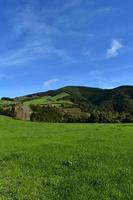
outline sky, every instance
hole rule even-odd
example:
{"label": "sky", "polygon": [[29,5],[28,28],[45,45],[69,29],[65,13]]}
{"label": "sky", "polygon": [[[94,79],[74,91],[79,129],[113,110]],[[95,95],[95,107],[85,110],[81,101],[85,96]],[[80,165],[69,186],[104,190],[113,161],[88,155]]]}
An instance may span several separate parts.
{"label": "sky", "polygon": [[59,88],[64,86],[71,85],[107,88],[111,88],[123,85],[133,85],[133,11],[133,0],[113,0],[109,1],[105,0],[30,0],[1,0],[0,3],[0,97],[7,96],[14,97],[24,95],[31,93]]}

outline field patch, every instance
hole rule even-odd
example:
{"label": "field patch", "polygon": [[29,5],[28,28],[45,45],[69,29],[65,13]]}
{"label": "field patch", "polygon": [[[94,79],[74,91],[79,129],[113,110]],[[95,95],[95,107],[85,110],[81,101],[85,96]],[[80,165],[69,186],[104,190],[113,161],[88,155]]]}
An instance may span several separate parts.
{"label": "field patch", "polygon": [[52,97],[52,96],[37,97],[37,98],[30,100],[29,100],[25,102],[24,103],[24,104],[29,105],[33,104],[36,105],[47,105],[60,106],[62,104],[66,104],[70,105],[68,104],[72,105],[73,103],[70,101],[64,98],[69,96],[70,95],[64,92],[59,94],[58,94]]}

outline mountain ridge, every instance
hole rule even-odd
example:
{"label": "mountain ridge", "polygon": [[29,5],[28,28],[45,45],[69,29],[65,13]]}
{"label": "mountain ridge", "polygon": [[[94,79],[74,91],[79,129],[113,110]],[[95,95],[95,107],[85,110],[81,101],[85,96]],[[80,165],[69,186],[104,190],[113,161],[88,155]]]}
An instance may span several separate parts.
{"label": "mountain ridge", "polygon": [[0,105],[0,114],[6,115],[14,117],[18,119],[23,119],[35,121],[61,122],[133,122],[133,86],[129,85],[124,85],[115,88],[109,89],[104,89],[91,87],[81,86],[68,86],[53,90],[31,94],[19,97],[13,99],[7,98],[2,98]]}
{"label": "mountain ridge", "polygon": [[103,89],[94,87],[78,86],[67,86],[54,90],[49,90],[45,92],[40,92],[19,97],[15,98],[19,101],[26,102],[26,101],[30,102],[30,100],[32,105],[32,99],[37,99],[42,98],[49,97],[53,98],[64,93],[69,94],[61,97],[62,100],[68,100],[77,105],[79,104],[83,106],[84,107],[92,107],[92,109],[96,108],[97,109],[110,111],[123,112],[124,111],[129,112],[132,108],[133,110],[133,86],[129,85],[123,85],[118,87],[110,89]]}
{"label": "mountain ridge", "polygon": [[57,89],[49,90],[43,92],[43,91],[32,93],[27,95],[23,95],[18,97],[15,97],[14,99],[23,97],[27,97],[32,96],[41,95],[57,91],[66,89],[70,88],[77,89],[75,88],[88,89],[95,90],[108,91],[120,89],[130,88],[133,89],[133,85],[121,85],[117,87],[111,88],[105,88],[95,87],[83,86],[69,85],[67,86],[65,86]]}

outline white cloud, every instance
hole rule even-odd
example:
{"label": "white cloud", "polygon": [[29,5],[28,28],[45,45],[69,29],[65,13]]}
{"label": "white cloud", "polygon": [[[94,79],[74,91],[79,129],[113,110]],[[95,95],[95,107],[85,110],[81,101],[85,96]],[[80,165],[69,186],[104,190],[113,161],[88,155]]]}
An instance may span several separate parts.
{"label": "white cloud", "polygon": [[109,58],[117,56],[119,53],[119,51],[122,47],[123,49],[123,46],[118,40],[114,39],[112,41],[111,48],[107,50],[106,57]]}
{"label": "white cloud", "polygon": [[51,79],[44,82],[43,85],[44,87],[48,87],[55,83],[59,81],[59,79],[58,79],[54,78],[56,79]]}

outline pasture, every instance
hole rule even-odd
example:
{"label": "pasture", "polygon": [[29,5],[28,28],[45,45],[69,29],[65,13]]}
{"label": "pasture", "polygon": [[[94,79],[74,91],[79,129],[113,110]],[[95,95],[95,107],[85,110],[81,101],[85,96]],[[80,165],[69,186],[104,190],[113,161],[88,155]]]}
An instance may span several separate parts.
{"label": "pasture", "polygon": [[68,124],[36,123],[14,120],[7,117],[0,116],[0,199],[5,200],[86,200],[133,200],[133,124]]}
{"label": "pasture", "polygon": [[32,105],[30,104],[37,105],[51,105],[56,106],[58,107],[62,105],[60,104],[66,104],[70,105],[74,104],[70,101],[63,98],[70,96],[66,93],[61,93],[59,94],[58,94],[52,97],[52,96],[37,97],[35,98],[24,102],[25,105]]}

